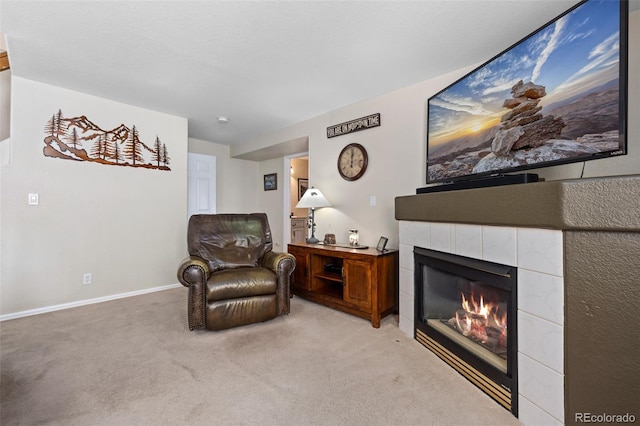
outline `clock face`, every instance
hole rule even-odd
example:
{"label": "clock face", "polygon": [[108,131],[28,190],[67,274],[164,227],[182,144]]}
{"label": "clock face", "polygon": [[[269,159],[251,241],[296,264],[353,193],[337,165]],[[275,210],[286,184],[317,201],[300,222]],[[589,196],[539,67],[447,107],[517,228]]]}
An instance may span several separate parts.
{"label": "clock face", "polygon": [[351,181],[359,179],[364,173],[367,167],[368,161],[368,156],[364,146],[354,143],[346,146],[341,152],[338,158],[338,163],[337,163],[339,174],[345,179]]}

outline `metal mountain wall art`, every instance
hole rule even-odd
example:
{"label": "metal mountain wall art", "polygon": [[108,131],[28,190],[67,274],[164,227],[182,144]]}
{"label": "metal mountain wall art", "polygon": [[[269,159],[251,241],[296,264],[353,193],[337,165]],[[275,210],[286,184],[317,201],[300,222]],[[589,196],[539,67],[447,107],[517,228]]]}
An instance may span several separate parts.
{"label": "metal mountain wall art", "polygon": [[169,165],[170,159],[166,146],[157,135],[151,147],[140,140],[139,132],[135,125],[130,128],[122,124],[112,130],[105,130],[96,125],[85,116],[64,118],[60,109],[47,122],[44,128],[45,135],[43,152],[45,156],[77,161],[88,161],[108,165],[138,167],[170,171]]}

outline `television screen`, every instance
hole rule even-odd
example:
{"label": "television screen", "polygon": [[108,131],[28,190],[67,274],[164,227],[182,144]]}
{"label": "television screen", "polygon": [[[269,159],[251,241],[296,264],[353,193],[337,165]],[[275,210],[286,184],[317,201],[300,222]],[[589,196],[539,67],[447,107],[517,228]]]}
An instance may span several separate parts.
{"label": "television screen", "polygon": [[427,183],[450,182],[560,164],[626,154],[627,29],[628,1],[588,0],[582,2],[427,100]]}

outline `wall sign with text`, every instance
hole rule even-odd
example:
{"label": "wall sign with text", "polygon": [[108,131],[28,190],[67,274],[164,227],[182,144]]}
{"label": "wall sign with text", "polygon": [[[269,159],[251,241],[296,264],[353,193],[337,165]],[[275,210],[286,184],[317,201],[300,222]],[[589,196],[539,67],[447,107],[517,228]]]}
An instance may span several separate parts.
{"label": "wall sign with text", "polygon": [[380,113],[370,115],[343,123],[327,127],[327,138],[330,138],[374,127],[380,126],[381,122],[381,118]]}

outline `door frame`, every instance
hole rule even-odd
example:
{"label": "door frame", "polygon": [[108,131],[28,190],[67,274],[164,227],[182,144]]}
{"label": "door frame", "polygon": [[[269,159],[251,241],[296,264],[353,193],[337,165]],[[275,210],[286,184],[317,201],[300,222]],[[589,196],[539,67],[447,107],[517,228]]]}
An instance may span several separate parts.
{"label": "door frame", "polygon": [[291,218],[286,212],[291,212],[291,187],[290,183],[291,175],[291,160],[297,158],[310,156],[307,150],[306,152],[298,153],[285,156],[283,163],[283,176],[287,176],[283,180],[283,224],[283,251],[286,251],[287,246],[291,241]]}

